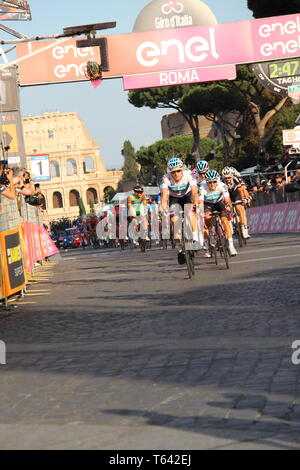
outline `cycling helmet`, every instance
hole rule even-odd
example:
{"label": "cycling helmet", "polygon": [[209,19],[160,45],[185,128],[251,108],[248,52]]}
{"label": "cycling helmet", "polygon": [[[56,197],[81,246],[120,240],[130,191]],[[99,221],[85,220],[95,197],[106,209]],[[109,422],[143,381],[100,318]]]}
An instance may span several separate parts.
{"label": "cycling helmet", "polygon": [[238,177],[240,177],[240,173],[233,167],[230,167],[230,168],[232,172],[233,176]]}
{"label": "cycling helmet", "polygon": [[231,167],[225,167],[222,171],[222,177],[232,177],[234,175],[233,168]]}
{"label": "cycling helmet", "polygon": [[213,180],[217,181],[218,177],[218,172],[214,170],[209,170],[206,174],[206,179],[209,183],[209,181],[215,181]]}
{"label": "cycling helmet", "polygon": [[174,157],[168,161],[168,168],[171,172],[172,171],[179,169],[182,169],[184,164],[183,165],[183,161],[181,159]]}
{"label": "cycling helmet", "polygon": [[144,191],[143,187],[139,186],[141,185],[136,185],[133,189],[133,191],[139,193],[143,193]]}
{"label": "cycling helmet", "polygon": [[207,162],[208,161],[203,160],[199,160],[201,161],[197,162],[197,170],[201,173],[207,172],[209,170],[209,166]]}

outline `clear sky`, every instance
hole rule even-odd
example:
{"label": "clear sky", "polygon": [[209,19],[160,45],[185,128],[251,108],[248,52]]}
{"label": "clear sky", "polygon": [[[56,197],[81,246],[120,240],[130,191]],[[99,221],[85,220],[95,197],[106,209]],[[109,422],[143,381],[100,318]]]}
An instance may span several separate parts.
{"label": "clear sky", "polygon": [[[151,110],[147,108],[136,108],[128,103],[127,92],[123,91],[122,79],[105,80],[105,82],[95,90],[89,82],[30,87],[21,88],[21,103],[23,116],[40,114],[44,112],[77,112],[84,122],[92,138],[98,141],[100,148],[100,154],[107,168],[119,168],[123,166],[123,158],[121,154],[121,149],[125,140],[130,140],[137,151],[143,145],[147,146],[162,138],[161,131],[161,117],[172,112],[172,110]],[[29,22],[2,22],[7,26],[29,36],[53,34],[61,33],[64,27],[98,22],[117,21],[117,28],[108,31],[104,34],[121,34],[131,32],[136,18],[145,5],[150,2],[146,0],[89,0],[85,1],[79,0],[29,0],[33,19]],[[230,22],[252,19],[252,13],[247,8],[247,0],[204,0],[215,14],[219,23]],[[1,31],[1,39],[12,39],[12,38]]]}

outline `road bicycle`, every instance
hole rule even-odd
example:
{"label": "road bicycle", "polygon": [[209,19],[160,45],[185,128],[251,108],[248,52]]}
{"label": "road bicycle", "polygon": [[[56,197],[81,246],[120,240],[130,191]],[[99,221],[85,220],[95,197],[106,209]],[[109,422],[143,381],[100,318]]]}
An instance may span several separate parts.
{"label": "road bicycle", "polygon": [[221,216],[222,213],[218,211],[211,211],[210,214],[213,217],[211,218],[212,226],[209,232],[209,246],[210,252],[214,260],[217,266],[220,258],[225,264],[227,269],[229,269],[229,260],[228,243],[224,229],[222,225]]}
{"label": "road bicycle", "polygon": [[233,234],[237,239],[240,247],[242,247],[246,245],[247,244],[247,240],[243,235],[240,221],[239,216],[236,209],[236,203],[233,203],[232,214],[232,224]]}

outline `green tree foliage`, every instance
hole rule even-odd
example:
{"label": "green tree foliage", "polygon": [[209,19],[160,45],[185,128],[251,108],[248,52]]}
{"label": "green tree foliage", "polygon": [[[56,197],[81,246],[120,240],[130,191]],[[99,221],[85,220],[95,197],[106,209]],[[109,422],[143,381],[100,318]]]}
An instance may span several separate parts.
{"label": "green tree foliage", "polygon": [[115,196],[116,192],[112,187],[108,187],[104,189],[104,199],[105,203],[107,203],[111,202],[112,198]]}
{"label": "green tree foliage", "polygon": [[[141,107],[146,106],[152,109],[157,108],[170,108],[175,110],[183,116],[189,125],[193,136],[193,143],[192,152],[196,151],[201,153],[200,136],[199,121],[198,116],[202,115],[215,122],[218,113],[226,112],[245,108],[244,98],[235,90],[226,88],[221,85],[204,83],[202,84],[195,84],[136,90],[129,91],[129,102],[137,107]],[[221,118],[217,123],[221,125]],[[224,122],[221,127],[224,128]]]}
{"label": "green tree foliage", "polygon": [[[231,153],[231,144],[234,140],[236,133],[236,128],[241,118],[246,111],[247,107],[247,103],[244,97],[238,90],[224,87],[223,84],[206,84],[192,88],[180,101],[182,108],[186,113],[193,112],[199,115],[205,116],[209,120],[213,122],[219,133],[224,149],[224,164],[228,166]],[[235,113],[229,120],[228,113]]]}
{"label": "green tree foliage", "polygon": [[[170,158],[175,157],[184,159],[191,154],[193,146],[193,136],[176,136],[167,139],[163,139],[154,143],[148,147],[142,147],[137,151],[136,155],[138,163],[141,165],[140,178],[140,182],[145,185],[150,184],[154,185],[159,184],[162,176],[166,172],[167,162]],[[216,165],[218,161],[222,161],[222,154],[219,147],[216,142],[209,138],[203,138],[201,144],[201,158],[206,158],[212,150],[215,150],[216,156],[213,163]]]}
{"label": "green tree foliage", "polygon": [[86,211],[83,201],[81,197],[79,197],[79,216],[81,217],[85,215],[86,215]]}
{"label": "green tree foliage", "polygon": [[94,203],[92,202],[89,203],[90,210],[89,214],[92,216],[96,215],[95,214],[95,212]]}
{"label": "green tree foliage", "polygon": [[132,180],[136,180],[138,173],[139,173],[137,165],[135,153],[135,149],[134,148],[129,140],[128,140],[124,142],[123,148],[121,152],[124,157],[124,165],[123,169],[124,173],[123,178],[124,181]]}
{"label": "green tree foliage", "polygon": [[185,113],[181,107],[180,100],[194,85],[185,85],[183,86],[174,86],[154,88],[133,90],[129,92],[128,97],[129,102],[136,107],[148,107],[152,109],[159,108],[173,109],[181,114],[188,123],[191,129],[194,138],[193,145],[193,151],[200,151],[200,136],[198,118],[197,114],[193,113]]}
{"label": "green tree foliage", "polygon": [[253,13],[254,18],[259,18],[277,16],[291,14],[295,14],[300,12],[300,0],[255,0],[248,0],[248,7]]}
{"label": "green tree foliage", "polygon": [[[222,82],[222,86],[233,89],[242,95],[247,104],[246,110],[239,123],[238,129],[238,133],[242,138],[242,142],[241,149],[244,149],[245,153],[249,153],[247,146],[248,137],[251,136],[250,142],[253,150],[256,146],[255,154],[262,150],[266,149],[268,143],[273,136],[274,132],[274,117],[283,107],[289,98],[273,94],[260,83],[248,65],[238,66],[238,75],[236,80],[230,81]],[[256,137],[253,131],[253,125],[256,130]]]}

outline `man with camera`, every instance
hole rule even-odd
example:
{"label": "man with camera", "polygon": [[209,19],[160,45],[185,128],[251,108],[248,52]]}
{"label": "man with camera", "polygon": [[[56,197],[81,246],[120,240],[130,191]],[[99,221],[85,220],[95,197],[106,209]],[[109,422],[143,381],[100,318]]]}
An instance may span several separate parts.
{"label": "man with camera", "polygon": [[13,175],[13,181],[15,189],[17,194],[21,194],[24,196],[32,196],[34,193],[35,187],[34,189],[34,184],[31,179],[30,177],[30,173],[25,169],[23,169],[19,167],[15,167],[12,169]]}
{"label": "man with camera", "polygon": [[1,162],[0,160],[0,195],[4,196],[7,198],[12,200],[16,198],[16,193],[13,179],[14,179],[13,171],[12,170],[8,168],[8,164],[6,160],[2,160]]}

